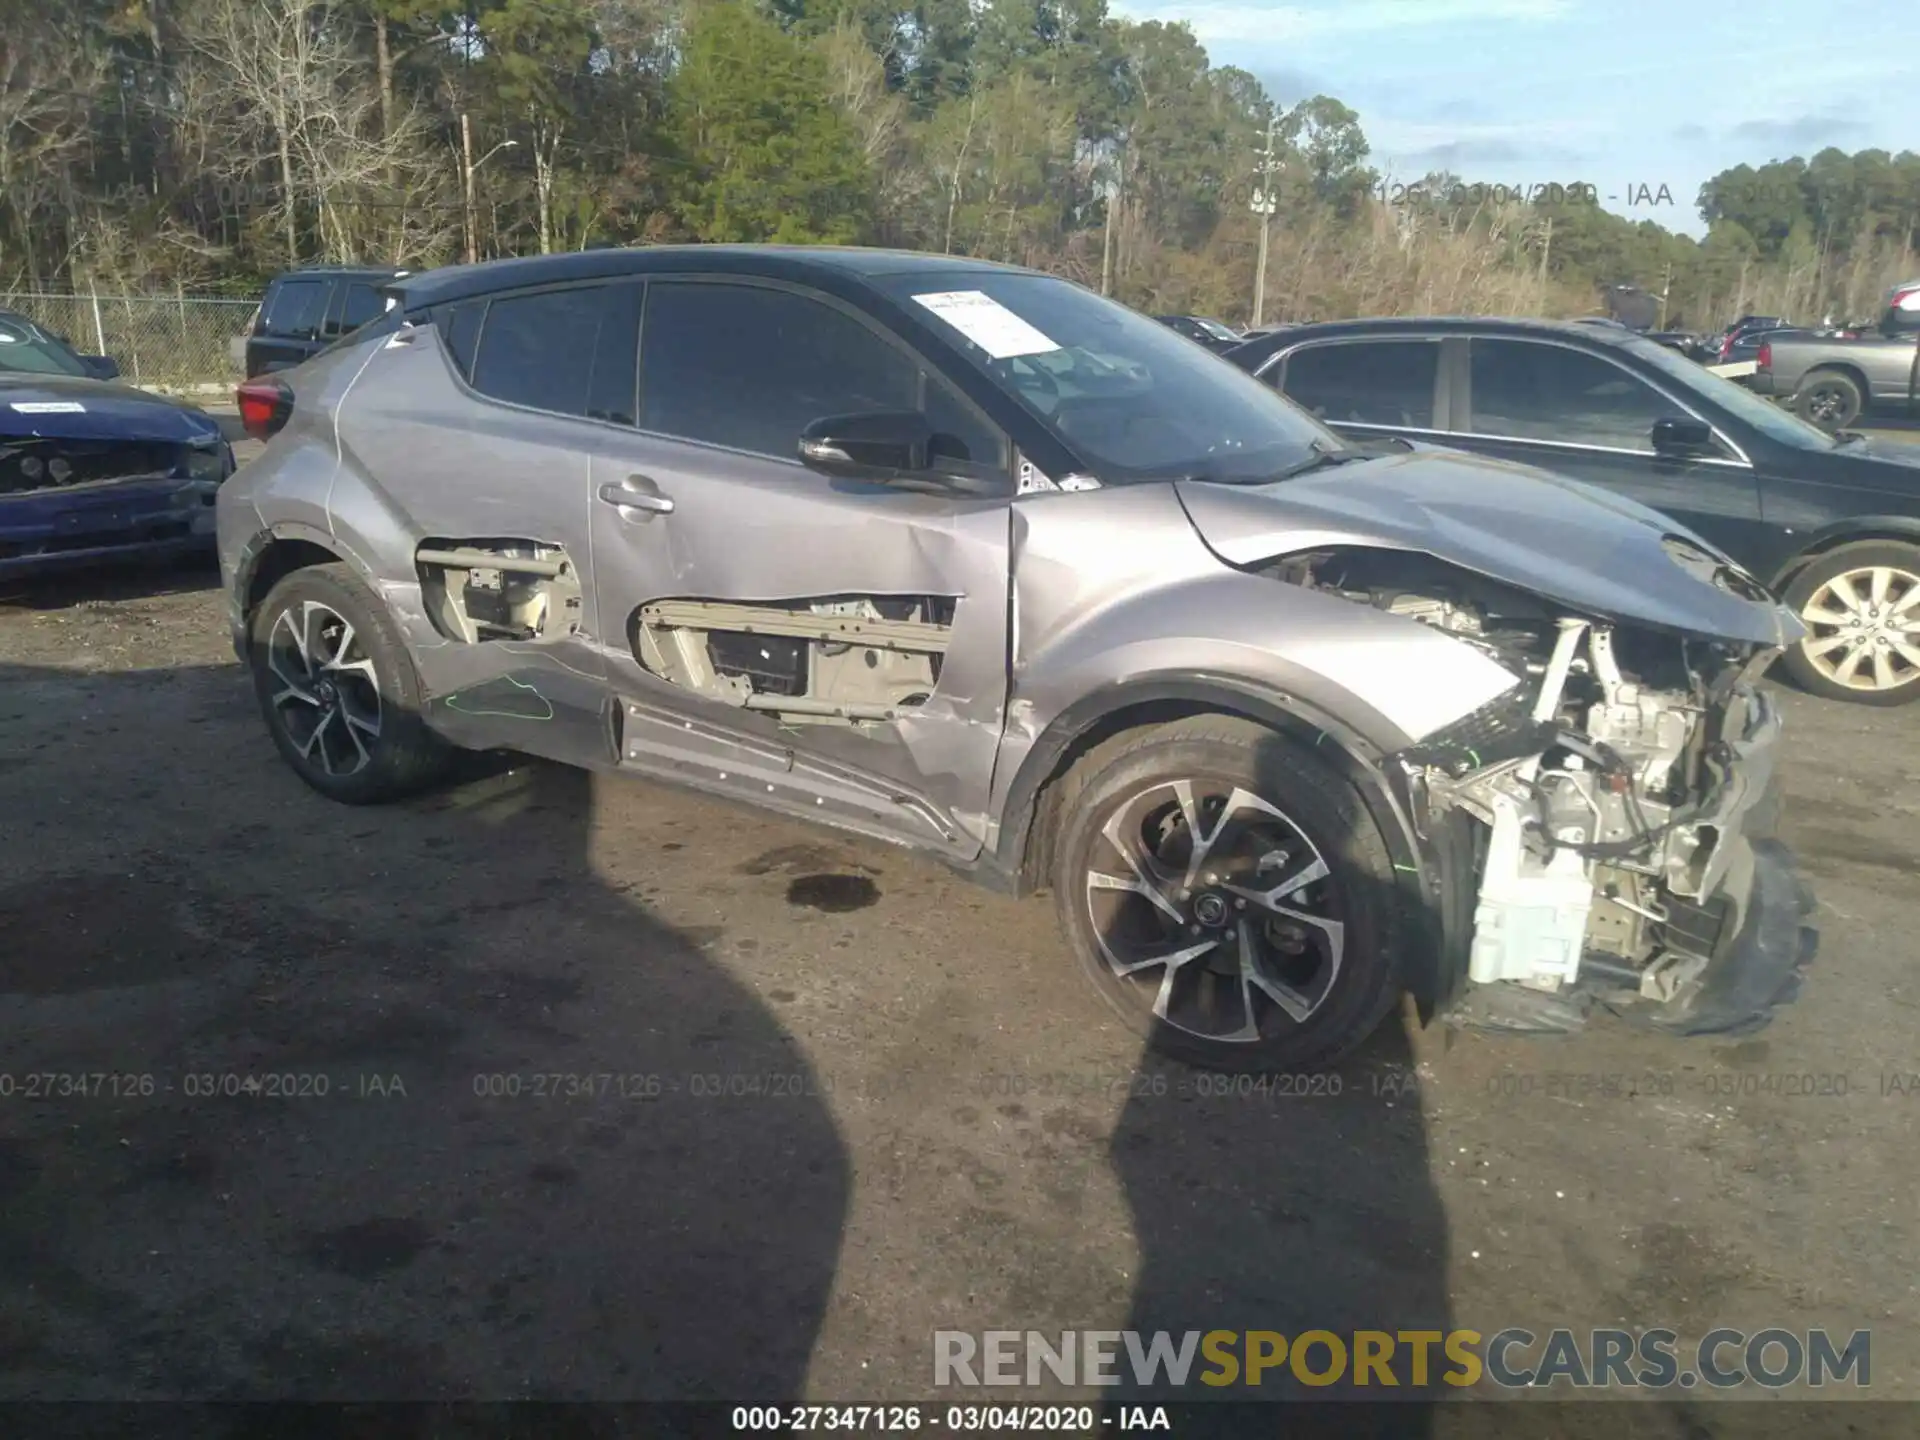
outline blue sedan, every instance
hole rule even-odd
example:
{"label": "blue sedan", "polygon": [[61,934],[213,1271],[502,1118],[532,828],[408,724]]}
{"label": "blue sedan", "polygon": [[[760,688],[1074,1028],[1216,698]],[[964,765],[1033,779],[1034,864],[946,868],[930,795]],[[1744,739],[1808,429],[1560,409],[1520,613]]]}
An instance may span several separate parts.
{"label": "blue sedan", "polygon": [[235,468],[232,451],[216,421],[204,411],[102,378],[116,373],[111,361],[77,355],[57,337],[19,316],[0,312],[0,577],[124,557],[160,558],[212,553],[216,490]]}

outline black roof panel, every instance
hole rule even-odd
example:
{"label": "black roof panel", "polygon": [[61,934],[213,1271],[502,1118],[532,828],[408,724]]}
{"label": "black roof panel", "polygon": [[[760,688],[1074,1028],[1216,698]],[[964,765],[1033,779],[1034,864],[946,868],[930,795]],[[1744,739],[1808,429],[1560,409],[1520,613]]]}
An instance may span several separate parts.
{"label": "black roof panel", "polygon": [[443,268],[407,276],[388,287],[411,310],[508,289],[641,274],[688,272],[729,273],[814,282],[828,288],[887,275],[918,272],[959,274],[1020,269],[985,261],[910,251],[857,247],[757,245],[660,245],[586,250],[564,254],[507,259]]}

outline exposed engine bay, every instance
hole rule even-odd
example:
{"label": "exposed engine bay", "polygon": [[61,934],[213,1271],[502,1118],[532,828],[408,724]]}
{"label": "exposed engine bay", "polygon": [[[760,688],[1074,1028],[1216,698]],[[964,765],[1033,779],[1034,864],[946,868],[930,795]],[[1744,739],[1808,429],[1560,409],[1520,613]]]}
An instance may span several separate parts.
{"label": "exposed engine bay", "polygon": [[888,722],[925,703],[938,683],[956,602],[942,597],[834,596],[754,605],[694,600],[659,601],[643,606],[633,619],[631,640],[636,657],[647,670],[685,688],[742,708],[772,712],[789,722],[865,726]]}
{"label": "exposed engine bay", "polygon": [[1481,986],[1504,982],[1536,992],[1608,991],[1658,1003],[1670,1001],[1705,970],[1723,936],[1737,923],[1752,875],[1744,833],[1765,833],[1778,719],[1753,682],[1776,652],[1748,643],[1686,636],[1565,613],[1538,597],[1428,557],[1370,549],[1291,556],[1270,568],[1275,577],[1433,626],[1494,659],[1522,682],[1504,695],[1395,756],[1428,823],[1452,812],[1472,819],[1478,884],[1466,978]]}

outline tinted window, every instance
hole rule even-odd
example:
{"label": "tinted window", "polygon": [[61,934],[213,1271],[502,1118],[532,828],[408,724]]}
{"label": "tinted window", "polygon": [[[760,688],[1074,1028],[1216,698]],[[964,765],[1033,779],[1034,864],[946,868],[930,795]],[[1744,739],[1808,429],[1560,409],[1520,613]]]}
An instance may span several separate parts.
{"label": "tinted window", "polygon": [[1434,423],[1434,396],[1440,348],[1436,341],[1381,341],[1316,345],[1297,351],[1285,361],[1283,384],[1286,395],[1324,421],[1361,423],[1408,428],[1431,428]]}
{"label": "tinted window", "polygon": [[87,370],[71,350],[35,328],[16,321],[0,319],[0,371],[6,371],[73,376],[86,376]]}
{"label": "tinted window", "polygon": [[641,288],[637,283],[610,286],[606,294],[595,351],[586,412],[589,417],[629,425],[636,424],[637,354]]}
{"label": "tinted window", "polygon": [[1474,339],[1471,348],[1472,430],[1484,434],[1564,441],[1651,452],[1650,432],[1656,419],[1685,413],[1618,365],[1594,355],[1553,344],[1526,341]]}
{"label": "tinted window", "polygon": [[330,292],[328,282],[313,280],[279,281],[270,291],[265,302],[263,314],[263,331],[267,334],[282,337],[306,337],[316,333],[323,319]]}
{"label": "tinted window", "polygon": [[355,282],[347,285],[339,323],[342,331],[352,331],[380,317],[385,311],[385,301],[376,289],[368,284]]}
{"label": "tinted window", "polygon": [[486,308],[484,299],[437,308],[433,313],[433,319],[455,367],[463,378],[471,379],[475,353]]}
{"label": "tinted window", "polygon": [[877,410],[922,410],[940,435],[935,449],[946,457],[997,471],[1005,468],[1004,443],[945,383],[926,373],[916,359],[838,308],[787,291],[743,285],[661,283],[651,287],[643,326],[641,423],[642,428],[788,459],[795,458],[800,434],[809,423],[827,416]]}
{"label": "tinted window", "polygon": [[600,322],[609,298],[606,286],[592,286],[495,300],[490,303],[471,372],[471,384],[482,393],[510,403],[561,414],[586,414]]}

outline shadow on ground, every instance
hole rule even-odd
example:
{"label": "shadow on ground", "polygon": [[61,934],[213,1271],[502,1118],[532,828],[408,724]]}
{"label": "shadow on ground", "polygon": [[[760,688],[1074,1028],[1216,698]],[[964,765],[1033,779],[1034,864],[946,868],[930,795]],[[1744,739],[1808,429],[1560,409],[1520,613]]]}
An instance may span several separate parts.
{"label": "shadow on ground", "polygon": [[[778,1021],[704,949],[595,877],[594,842],[599,779],[532,762],[403,806],[357,811],[316,798],[277,759],[237,667],[88,675],[0,666],[0,804],[11,842],[0,867],[0,1040],[9,1092],[0,1126],[0,1400],[792,1399],[799,1396],[836,1265],[850,1185],[848,1156],[807,1060]],[[727,1102],[730,1079],[782,1086],[783,1105]]]}
{"label": "shadow on ground", "polygon": [[[1431,1180],[1419,1085],[1405,1027],[1396,1009],[1355,1056],[1329,1072],[1285,1074],[1204,1074],[1146,1051],[1113,1138],[1113,1162],[1132,1217],[1141,1256],[1127,1326],[1141,1332],[1235,1331],[1239,1373],[1220,1385],[1197,1379],[1222,1368],[1200,1359],[1186,1385],[1121,1386],[1115,1403],[1222,1401],[1241,1404],[1180,1419],[1181,1435],[1245,1436],[1252,1426],[1266,1433],[1417,1437],[1430,1435],[1433,1400],[1450,1392],[1441,1338],[1449,1329],[1446,1214]],[[1406,901],[1394,892],[1390,862],[1379,877],[1348,863],[1325,834],[1312,837],[1336,867],[1321,914],[1344,916],[1345,967],[1318,1015],[1341,1007],[1341,985],[1361,978],[1367,948],[1404,953]],[[1250,757],[1256,794],[1296,816],[1301,774],[1312,758],[1271,732]],[[1360,1331],[1384,1332],[1398,1386],[1353,1385],[1353,1336]],[[1265,1343],[1276,1362],[1256,1377],[1248,1373],[1249,1332],[1270,1332]],[[1430,1336],[1424,1386],[1416,1386],[1409,1340],[1418,1331]],[[1194,774],[1193,794],[1224,793],[1243,779]],[[1217,955],[1234,971],[1247,931]],[[1357,793],[1333,781],[1351,815],[1361,813]],[[1216,999],[1236,1017],[1224,974]],[[1250,1415],[1246,1402],[1272,1402],[1273,1408]],[[1354,1406],[1353,1400],[1404,1402],[1388,1406]],[[1264,1005],[1268,1025],[1288,1023]],[[1229,846],[1225,826],[1214,854]],[[1252,851],[1279,842],[1267,835]]]}

